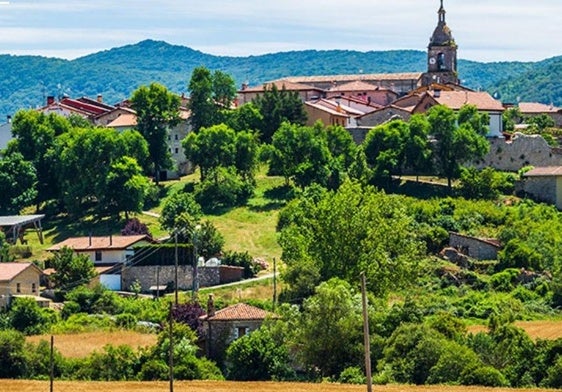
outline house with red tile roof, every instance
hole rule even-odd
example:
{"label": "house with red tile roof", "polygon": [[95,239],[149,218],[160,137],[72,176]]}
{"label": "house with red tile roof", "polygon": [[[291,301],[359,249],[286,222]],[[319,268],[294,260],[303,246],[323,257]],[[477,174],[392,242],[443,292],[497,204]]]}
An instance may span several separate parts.
{"label": "house with red tile roof", "polygon": [[254,87],[248,87],[247,85],[243,85],[242,89],[238,91],[238,104],[241,105],[252,102],[258,97],[264,94],[265,90],[271,90],[275,86],[279,91],[284,90],[297,93],[303,102],[318,99],[325,96],[325,91],[322,89],[302,83],[297,83],[284,79],[274,81],[265,83],[263,85]]}
{"label": "house with red tile roof", "polygon": [[367,104],[373,103],[378,105],[385,106],[396,100],[399,95],[390,89],[382,88],[373,84],[360,80],[349,82],[339,85],[337,83],[327,91],[326,96],[327,98],[340,97],[352,97]]}
{"label": "house with red tile roof", "polygon": [[545,114],[553,119],[557,127],[562,127],[562,109],[551,105],[546,105],[541,103],[531,102],[520,102],[518,105],[520,111],[522,115],[531,117],[540,115]]}
{"label": "house with red tile roof", "polygon": [[34,263],[0,263],[0,308],[3,308],[10,304],[11,300],[15,297],[20,296],[24,296],[39,297],[40,280],[43,273]]}
{"label": "house with red tile roof", "polygon": [[99,266],[120,264],[125,262],[134,255],[135,247],[149,244],[154,242],[151,238],[146,235],[118,236],[111,236],[96,237],[90,236],[69,238],[48,248],[48,251],[56,252],[65,247],[71,248],[77,254],[87,255],[91,259],[94,264]]}
{"label": "house with red tile roof", "polygon": [[207,357],[215,360],[220,361],[224,358],[224,354],[229,345],[235,340],[259,328],[263,323],[265,319],[274,317],[273,314],[262,309],[243,303],[232,305],[220,310],[215,310],[214,303],[212,295],[210,295],[207,306],[207,314],[200,317],[203,328],[203,338]]}

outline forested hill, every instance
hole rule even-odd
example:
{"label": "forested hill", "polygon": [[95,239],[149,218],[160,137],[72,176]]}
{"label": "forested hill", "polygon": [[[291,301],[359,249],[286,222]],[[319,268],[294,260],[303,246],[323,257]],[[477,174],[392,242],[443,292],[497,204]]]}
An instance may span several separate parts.
{"label": "forested hill", "polygon": [[[131,92],[141,85],[156,81],[179,93],[187,92],[187,84],[194,67],[203,65],[213,70],[219,69],[232,75],[238,84],[248,82],[253,85],[286,76],[365,73],[410,72],[423,72],[426,66],[426,52],[409,50],[360,52],[340,50],[320,51],[312,50],[287,52],[256,56],[240,57],[229,57],[209,55],[186,47],[170,45],[164,42],[147,40],[135,44],[96,53],[72,61],[34,56],[0,56],[0,116],[11,114],[21,108],[31,108],[41,106],[48,95],[60,96],[64,94],[75,97],[103,95],[106,102],[112,103],[130,96]],[[558,76],[562,62],[562,57],[535,63],[506,62],[498,63],[483,63],[461,60],[458,65],[463,84],[476,89],[485,89],[491,92],[500,91],[509,101],[518,96],[530,100],[562,105],[562,79]],[[540,84],[532,83],[536,78],[542,79]],[[540,86],[548,87],[550,91],[541,91]],[[528,88],[527,82],[534,85],[533,89]]]}

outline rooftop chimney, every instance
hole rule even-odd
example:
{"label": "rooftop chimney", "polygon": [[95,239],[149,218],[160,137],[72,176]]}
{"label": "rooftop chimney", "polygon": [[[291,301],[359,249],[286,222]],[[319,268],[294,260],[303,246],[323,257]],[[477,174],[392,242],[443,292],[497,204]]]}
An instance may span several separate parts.
{"label": "rooftop chimney", "polygon": [[91,248],[92,244],[92,235],[90,231],[89,236],[89,245]]}
{"label": "rooftop chimney", "polygon": [[7,123],[10,124],[11,124],[12,120],[12,119],[11,115],[7,115]]}
{"label": "rooftop chimney", "polygon": [[55,101],[55,97],[53,96],[48,96],[47,99],[47,105],[50,105],[54,103]]}
{"label": "rooftop chimney", "polygon": [[112,234],[110,234],[109,239],[109,245],[112,246]]}
{"label": "rooftop chimney", "polygon": [[98,94],[97,97],[97,102],[99,103],[103,103],[103,96],[102,94]]}

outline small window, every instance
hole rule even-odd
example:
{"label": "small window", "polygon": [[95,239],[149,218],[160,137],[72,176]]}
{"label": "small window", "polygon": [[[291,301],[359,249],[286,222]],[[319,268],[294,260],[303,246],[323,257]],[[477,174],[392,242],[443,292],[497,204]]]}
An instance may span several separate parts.
{"label": "small window", "polygon": [[248,334],[249,330],[248,327],[238,327],[236,331],[237,338],[239,338]]}
{"label": "small window", "polygon": [[179,149],[177,148],[175,148],[174,152],[175,150],[175,154],[178,154],[179,153]]}
{"label": "small window", "polygon": [[33,293],[36,293],[37,291],[36,284],[34,283],[32,283],[32,285],[31,289]]}
{"label": "small window", "polygon": [[178,138],[178,134],[175,134],[174,137],[174,138],[177,142]]}
{"label": "small window", "polygon": [[21,293],[21,285],[22,284],[18,283],[16,285],[16,291],[17,293]]}
{"label": "small window", "polygon": [[95,261],[97,262],[102,261],[102,252],[100,251],[95,251]]}

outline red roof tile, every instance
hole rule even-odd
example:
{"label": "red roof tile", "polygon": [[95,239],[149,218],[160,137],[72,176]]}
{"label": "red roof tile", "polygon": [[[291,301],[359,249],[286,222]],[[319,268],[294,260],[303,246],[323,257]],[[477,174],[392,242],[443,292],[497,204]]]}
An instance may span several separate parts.
{"label": "red roof tile", "polygon": [[524,177],[558,177],[562,176],[562,166],[551,166],[547,167],[537,167],[531,170],[524,174]]}
{"label": "red roof tile", "polygon": [[539,103],[533,102],[520,102],[518,106],[521,112],[521,113],[528,114],[554,113],[561,111],[562,109],[556,107],[552,105],[547,105]]}
{"label": "red roof tile", "polygon": [[35,268],[40,271],[38,267],[31,263],[19,263],[15,262],[13,263],[0,263],[0,281],[10,281],[18,275],[28,268]]}
{"label": "red roof tile", "polygon": [[207,320],[216,321],[243,320],[263,320],[272,314],[266,311],[256,307],[243,303],[239,303],[217,311],[216,311],[214,316],[203,316],[203,319]]}
{"label": "red roof tile", "polygon": [[124,113],[120,115],[115,119],[108,124],[107,123],[107,127],[111,128],[130,127],[136,127],[137,125],[137,118],[136,114],[132,113]]}
{"label": "red roof tile", "polygon": [[454,110],[458,110],[463,106],[467,104],[476,106],[478,110],[491,111],[504,111],[504,108],[501,102],[493,98],[489,93],[485,92],[459,91],[438,91],[434,90],[427,93],[429,95],[433,98],[440,104],[448,107]]}
{"label": "red roof tile", "polygon": [[143,241],[152,242],[146,235],[136,235],[132,236],[121,236],[89,237],[79,237],[69,238],[64,241],[54,245],[47,250],[52,251],[58,251],[64,247],[68,247],[76,251],[98,250],[117,249],[125,249],[139,242]]}

